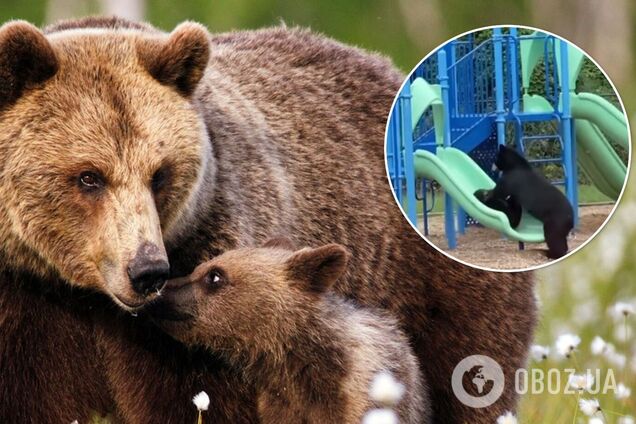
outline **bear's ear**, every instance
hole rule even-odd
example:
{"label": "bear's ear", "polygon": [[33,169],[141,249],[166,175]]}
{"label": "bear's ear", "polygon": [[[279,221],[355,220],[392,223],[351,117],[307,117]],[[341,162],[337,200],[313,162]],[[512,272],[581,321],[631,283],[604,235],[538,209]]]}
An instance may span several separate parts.
{"label": "bear's ear", "polygon": [[25,89],[44,82],[56,74],[58,67],[58,61],[52,46],[41,31],[30,23],[23,21],[12,21],[0,27],[0,109],[16,101],[22,94]]}
{"label": "bear's ear", "polygon": [[293,242],[289,239],[285,237],[275,237],[269,239],[264,243],[262,247],[269,248],[274,248],[293,251],[297,249]]}
{"label": "bear's ear", "polygon": [[138,47],[138,56],[141,63],[156,80],[163,84],[171,86],[184,96],[190,96],[204,74],[210,54],[210,44],[209,33],[202,25],[190,22],[185,22],[176,27],[166,39],[159,41],[155,39],[141,41]]}
{"label": "bear's ear", "polygon": [[322,293],[328,290],[333,284],[345,271],[349,258],[349,253],[343,246],[336,244],[330,244],[314,249],[308,248],[300,250],[293,254],[287,261],[287,272],[294,285],[299,286],[304,290],[316,293]]}

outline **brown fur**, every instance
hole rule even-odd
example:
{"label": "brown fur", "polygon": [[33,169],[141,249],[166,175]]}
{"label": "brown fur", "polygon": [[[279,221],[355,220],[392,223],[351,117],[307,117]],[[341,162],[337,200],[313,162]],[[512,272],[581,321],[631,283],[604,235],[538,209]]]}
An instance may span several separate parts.
{"label": "brown fur", "polygon": [[0,45],[4,47],[0,53],[0,109],[10,105],[20,97],[25,89],[36,87],[53,76],[57,71],[59,66],[53,49],[39,30],[26,22],[15,22],[0,31]]}
{"label": "brown fur", "polygon": [[[338,241],[353,253],[352,265],[333,289],[363,305],[391,310],[409,336],[430,387],[435,422],[491,423],[503,411],[515,408],[516,396],[512,388],[514,369],[524,365],[536,316],[529,274],[495,274],[467,268],[439,254],[417,236],[396,207],[385,175],[382,144],[386,114],[403,77],[384,59],[298,29],[278,28],[211,36],[208,66],[191,98],[173,78],[158,82],[148,70],[147,46],[168,41],[172,36],[120,21],[91,19],[60,25],[33,44],[35,57],[53,49],[59,68],[51,78],[36,84],[25,84],[18,99],[3,103],[0,121],[0,268],[13,272],[33,274],[36,287],[57,289],[52,280],[63,280],[79,289],[67,290],[69,301],[34,323],[28,335],[16,326],[0,326],[0,357],[10,358],[12,367],[0,367],[0,380],[15,393],[30,393],[33,388],[20,375],[29,372],[45,385],[53,367],[78,356],[61,344],[46,365],[31,362],[5,340],[31,344],[35,358],[49,341],[37,341],[25,338],[50,326],[65,326],[64,313],[73,315],[80,298],[92,319],[77,318],[89,327],[76,326],[73,337],[96,341],[98,353],[86,348],[87,359],[75,362],[79,372],[84,363],[105,365],[103,379],[92,388],[108,387],[113,397],[106,403],[91,401],[96,411],[114,402],[117,413],[131,423],[192,421],[195,414],[189,397],[201,389],[219,394],[209,412],[214,422],[252,422],[250,390],[235,383],[220,362],[197,361],[141,320],[114,313],[112,309],[82,296],[85,289],[104,293],[128,311],[155,298],[135,295],[123,271],[138,246],[146,240],[164,241],[174,276],[188,275],[197,264],[228,249],[257,244],[275,234],[287,235],[300,245]],[[465,356],[477,353],[490,355],[503,366],[508,384],[503,397],[489,409],[473,410],[458,403],[449,385],[452,369]],[[104,173],[108,184],[97,196],[88,196],[77,190],[77,174],[88,168]],[[58,399],[47,421],[63,421],[68,411],[87,409],[78,396],[60,397],[45,390],[38,394]],[[15,394],[0,401],[0,422],[17,422],[29,412]],[[19,284],[22,277],[4,280],[0,289],[2,302],[18,297],[31,302]],[[0,322],[26,320],[28,316],[12,307],[0,311]],[[152,192],[153,174],[167,168],[169,178],[162,191]],[[11,23],[0,29],[0,42],[12,31],[33,34],[34,27],[18,29],[23,23]],[[162,59],[162,49],[151,49],[168,68],[180,63],[184,75],[197,75],[182,62]],[[25,52],[0,44],[0,57]],[[196,41],[185,55],[202,54]],[[73,385],[71,374],[57,383]],[[198,27],[191,38],[199,40]]]}
{"label": "brown fur", "polygon": [[387,314],[359,308],[330,293],[331,286],[345,271],[348,255],[343,247],[333,244],[314,249],[307,248],[296,252],[278,247],[248,248],[229,251],[197,267],[191,276],[165,292],[162,307],[192,318],[175,321],[159,321],[173,336],[191,346],[205,346],[227,358],[228,362],[243,373],[247,382],[252,382],[257,390],[260,419],[262,423],[340,423],[359,424],[364,414],[376,405],[368,396],[373,378],[380,372],[389,372],[405,385],[405,395],[395,408],[401,423],[429,423],[430,406],[425,403],[424,388],[418,365],[405,336],[399,328],[396,320]]}

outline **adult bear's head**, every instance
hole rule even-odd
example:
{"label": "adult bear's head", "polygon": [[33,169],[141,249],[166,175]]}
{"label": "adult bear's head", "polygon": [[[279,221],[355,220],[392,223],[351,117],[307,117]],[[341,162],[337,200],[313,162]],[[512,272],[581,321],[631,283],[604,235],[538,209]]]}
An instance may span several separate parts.
{"label": "adult bear's head", "polygon": [[93,288],[108,294],[123,308],[132,309],[145,304],[161,287],[170,272],[163,240],[177,231],[190,209],[212,159],[204,125],[191,98],[206,68],[209,57],[209,34],[201,25],[190,23],[181,24],[169,35],[145,26],[112,19],[90,19],[62,24],[44,33],[29,23],[18,21],[7,23],[0,30],[0,265],[48,277],[60,277],[74,285]]}
{"label": "adult bear's head", "polygon": [[495,167],[501,171],[507,171],[515,169],[524,168],[529,168],[530,166],[526,159],[514,149],[504,145],[500,145],[495,162]]}

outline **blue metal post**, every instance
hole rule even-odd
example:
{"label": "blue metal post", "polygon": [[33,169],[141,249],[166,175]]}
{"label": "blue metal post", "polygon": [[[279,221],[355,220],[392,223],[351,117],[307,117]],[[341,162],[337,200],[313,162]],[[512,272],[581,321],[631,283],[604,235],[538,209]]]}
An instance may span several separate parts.
{"label": "blue metal post", "polygon": [[575,122],[573,118],[571,121],[571,137],[570,135],[572,141],[571,146],[571,161],[573,165],[572,176],[574,183],[575,188],[573,192],[572,200],[574,215],[574,224],[575,228],[578,227],[579,222],[578,207],[579,202],[578,199],[578,165],[576,135],[575,126]]}
{"label": "blue metal post", "polygon": [[[468,98],[469,96],[470,102],[465,97],[463,100],[467,108],[467,112],[473,114],[477,112],[476,103],[476,78],[475,61],[470,59],[465,65],[468,69],[467,76],[467,80],[468,87],[465,93],[469,93]],[[475,43],[474,36],[472,33],[469,37],[469,44],[467,48],[467,51],[473,50],[477,47]]]}
{"label": "blue metal post", "polygon": [[396,190],[399,194],[399,201],[402,202],[403,196],[403,191],[402,193],[404,175],[403,164],[402,149],[403,149],[400,136],[401,102],[396,102],[396,113],[393,118],[393,129],[394,149],[396,169]]}
{"label": "blue metal post", "polygon": [[391,115],[389,127],[390,138],[389,142],[392,146],[393,152],[394,180],[393,188],[399,203],[401,204],[403,198],[402,187],[402,180],[403,176],[402,163],[403,159],[401,156],[402,147],[400,142],[399,125],[401,113],[400,112],[400,103],[399,99],[396,103]]}
{"label": "blue metal post", "polygon": [[505,121],[504,98],[503,58],[502,45],[502,37],[501,28],[493,28],[493,37],[495,61],[495,78],[496,100],[496,114],[497,136],[498,145],[502,145],[505,144]]}
{"label": "blue metal post", "polygon": [[[457,68],[455,67],[452,71],[452,75],[447,74],[449,79],[448,81],[449,91],[449,110],[452,111],[452,115],[455,116],[457,115],[458,104],[457,85]],[[456,62],[456,53],[457,45],[455,41],[453,41],[447,44],[447,64],[450,63],[452,64]],[[449,120],[451,115],[450,114],[448,118]]]}
{"label": "blue metal post", "polygon": [[422,191],[422,203],[423,217],[424,235],[427,236],[429,235],[428,220],[428,208],[427,189],[428,183],[426,179],[422,177],[421,181]]}
{"label": "blue metal post", "polygon": [[466,224],[467,215],[465,210],[461,207],[457,207],[457,231],[461,234],[465,234]]}
{"label": "blue metal post", "polygon": [[[452,116],[448,115],[446,126],[450,127],[450,120],[460,115],[460,104],[462,109],[466,109],[466,99],[465,86],[460,89],[459,84],[465,85],[466,78],[466,70],[459,73],[461,77],[457,78],[457,66],[453,66],[453,74],[449,76],[449,92],[454,93],[450,96],[448,110],[452,111]],[[466,212],[459,205],[457,208],[457,230],[460,234],[464,234],[466,231]],[[450,59],[449,63],[457,63],[457,45],[455,41],[451,42]],[[467,66],[470,61],[465,61],[462,66],[468,70]]]}
{"label": "blue metal post", "polygon": [[508,48],[509,46],[508,57],[510,67],[510,71],[509,75],[510,79],[510,88],[509,99],[512,104],[512,112],[516,115],[519,111],[520,95],[518,83],[519,79],[517,57],[517,28],[511,27],[510,30]]}
{"label": "blue metal post", "polygon": [[406,201],[407,215],[412,224],[417,227],[417,221],[415,187],[415,177],[413,151],[413,140],[411,116],[411,99],[410,84],[406,82],[400,95],[400,131],[402,143],[404,147],[404,169],[406,184]]}
{"label": "blue metal post", "polygon": [[395,110],[392,110],[389,118],[388,127],[386,137],[386,149],[387,165],[391,182],[392,188],[399,202],[401,195],[398,189],[398,183],[399,177],[397,173],[397,167],[395,155],[395,141],[394,132]]}
{"label": "blue metal post", "polygon": [[568,58],[568,47],[567,42],[559,39],[560,44],[561,66],[561,114],[562,112],[561,126],[564,149],[563,156],[566,194],[575,212],[575,225],[578,220],[578,206],[576,203],[576,193],[577,186],[575,165],[572,138],[572,119],[570,107],[569,67]]}
{"label": "blue metal post", "polygon": [[[450,147],[451,141],[450,116],[449,103],[449,85],[447,69],[447,59],[445,50],[441,48],[438,54],[438,74],[441,90],[444,114],[444,147]],[[454,209],[452,199],[448,193],[445,193],[445,231],[449,249],[456,249],[456,231],[454,223]]]}

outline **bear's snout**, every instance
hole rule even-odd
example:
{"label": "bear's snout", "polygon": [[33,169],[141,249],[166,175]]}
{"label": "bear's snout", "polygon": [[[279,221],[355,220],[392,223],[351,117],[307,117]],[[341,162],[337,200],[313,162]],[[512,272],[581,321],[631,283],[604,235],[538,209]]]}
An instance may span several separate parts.
{"label": "bear's snout", "polygon": [[150,316],[164,331],[174,334],[173,330],[184,329],[177,326],[178,321],[185,325],[186,321],[191,321],[197,316],[196,305],[196,300],[194,286],[191,282],[189,276],[168,280],[160,296],[148,304],[142,311]]}
{"label": "bear's snout", "polygon": [[146,296],[152,292],[161,290],[169,277],[170,269],[169,263],[165,251],[154,244],[146,242],[141,245],[127,267],[127,272],[133,288],[136,293]]}

